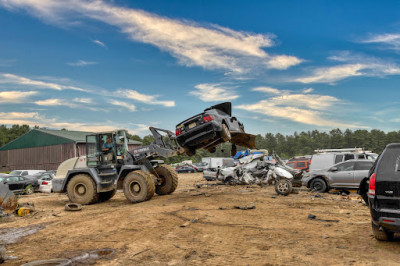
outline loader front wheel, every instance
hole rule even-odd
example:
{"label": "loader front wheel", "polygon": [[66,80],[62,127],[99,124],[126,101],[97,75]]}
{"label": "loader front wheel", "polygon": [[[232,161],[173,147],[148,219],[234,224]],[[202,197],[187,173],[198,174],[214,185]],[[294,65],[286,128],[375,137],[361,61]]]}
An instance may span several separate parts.
{"label": "loader front wheel", "polygon": [[100,202],[104,202],[109,200],[115,195],[117,190],[115,189],[113,189],[113,190],[105,192],[100,192],[99,195],[98,201]]}
{"label": "loader front wheel", "polygon": [[78,203],[84,205],[92,204],[98,201],[99,194],[97,192],[97,188],[95,183],[89,175],[85,174],[79,174],[71,178],[68,184],[67,189],[68,197],[72,203]]}
{"label": "loader front wheel", "polygon": [[134,171],[129,173],[125,178],[123,184],[123,189],[125,196],[130,202],[135,203],[146,201],[152,198],[154,194],[155,190],[155,186],[153,178],[147,173],[143,171],[139,170],[140,171]]}
{"label": "loader front wheel", "polygon": [[160,180],[159,185],[156,185],[156,193],[159,195],[165,195],[173,193],[177,187],[178,183],[178,176],[175,170],[171,167],[167,165],[159,165],[159,166],[155,168],[155,170]]}

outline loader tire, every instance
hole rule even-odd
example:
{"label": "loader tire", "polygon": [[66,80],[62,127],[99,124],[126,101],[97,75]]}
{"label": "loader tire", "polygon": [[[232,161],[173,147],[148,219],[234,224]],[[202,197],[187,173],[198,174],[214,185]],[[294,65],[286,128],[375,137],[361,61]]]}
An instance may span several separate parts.
{"label": "loader tire", "polygon": [[125,178],[123,184],[123,189],[125,196],[130,202],[135,203],[146,201],[152,198],[154,194],[155,190],[155,186],[153,178],[147,173],[143,171],[139,170],[137,171],[133,171],[128,174]]}
{"label": "loader tire", "polygon": [[159,165],[159,166],[155,168],[155,170],[161,180],[161,184],[160,185],[156,185],[156,193],[159,195],[165,195],[173,193],[177,187],[178,183],[178,176],[175,170],[171,167],[167,165]]}
{"label": "loader tire", "polygon": [[117,190],[115,189],[113,189],[113,190],[105,192],[100,192],[99,195],[98,201],[100,202],[104,202],[109,200],[116,194]]}
{"label": "loader tire", "polygon": [[98,202],[99,193],[97,193],[97,189],[96,184],[90,176],[86,174],[78,174],[73,177],[69,182],[67,188],[67,192],[69,199],[72,203],[78,203],[84,205],[92,204]]}
{"label": "loader tire", "polygon": [[222,126],[221,135],[224,142],[227,142],[231,140],[231,134],[226,124],[222,124]]}

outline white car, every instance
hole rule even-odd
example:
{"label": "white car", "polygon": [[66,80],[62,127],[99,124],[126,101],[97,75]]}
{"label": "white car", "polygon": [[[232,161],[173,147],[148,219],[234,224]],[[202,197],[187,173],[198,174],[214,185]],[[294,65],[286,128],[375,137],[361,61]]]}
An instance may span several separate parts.
{"label": "white car", "polygon": [[44,173],[40,179],[38,179],[39,188],[39,192],[46,193],[51,193],[52,191],[52,179],[54,178],[54,174],[49,173]]}

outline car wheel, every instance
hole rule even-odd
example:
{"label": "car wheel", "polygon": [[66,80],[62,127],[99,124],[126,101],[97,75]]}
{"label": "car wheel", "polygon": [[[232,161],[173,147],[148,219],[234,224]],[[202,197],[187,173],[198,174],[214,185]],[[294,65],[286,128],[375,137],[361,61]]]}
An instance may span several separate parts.
{"label": "car wheel", "polygon": [[226,142],[230,141],[231,139],[231,134],[226,124],[222,124],[222,129],[221,133],[223,141]]}
{"label": "car wheel", "polygon": [[378,228],[380,227],[376,225],[372,222],[371,222],[373,234],[375,238],[379,241],[390,241],[393,239],[394,235],[394,233],[393,232],[389,232],[382,228],[383,229]]}
{"label": "car wheel", "polygon": [[289,195],[292,191],[292,185],[291,181],[284,179],[280,179],[282,180],[278,180],[275,184],[275,190],[279,195],[283,195],[285,196]]}
{"label": "car wheel", "polygon": [[327,188],[327,185],[325,181],[321,178],[316,178],[311,182],[310,187],[313,191],[321,193],[324,192],[326,192]]}
{"label": "car wheel", "polygon": [[33,194],[34,190],[34,188],[30,185],[28,185],[25,189],[25,194],[28,195]]}

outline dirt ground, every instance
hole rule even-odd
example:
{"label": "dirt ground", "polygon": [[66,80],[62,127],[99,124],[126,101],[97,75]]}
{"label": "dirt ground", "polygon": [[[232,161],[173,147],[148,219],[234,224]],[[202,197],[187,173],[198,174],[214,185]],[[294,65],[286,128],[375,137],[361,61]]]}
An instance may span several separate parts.
{"label": "dirt ground", "polygon": [[[203,179],[201,174],[179,174],[179,188],[170,196],[155,196],[149,201],[138,204],[129,204],[121,191],[108,202],[83,207],[83,211],[73,212],[64,212],[64,206],[68,199],[64,194],[35,194],[21,197],[20,202],[31,202],[35,204],[36,212],[24,217],[15,217],[0,223],[0,236],[17,228],[39,224],[44,229],[19,239],[17,243],[6,245],[7,256],[18,257],[7,261],[5,265],[20,265],[27,262],[41,259],[64,258],[71,258],[92,250],[107,248],[115,250],[111,255],[105,256],[96,261],[96,265],[131,265],[135,264],[152,265],[220,265],[224,264],[243,265],[249,264],[254,265],[334,265],[392,265],[400,263],[400,239],[393,242],[377,242],[372,235],[369,211],[366,205],[354,195],[350,197],[326,193],[319,197],[314,193],[303,190],[285,197],[277,195],[273,187],[209,185],[217,182],[208,182]],[[309,213],[319,218],[332,221],[308,220]],[[250,206],[254,204],[255,208],[246,210],[233,208],[237,206]]]}

